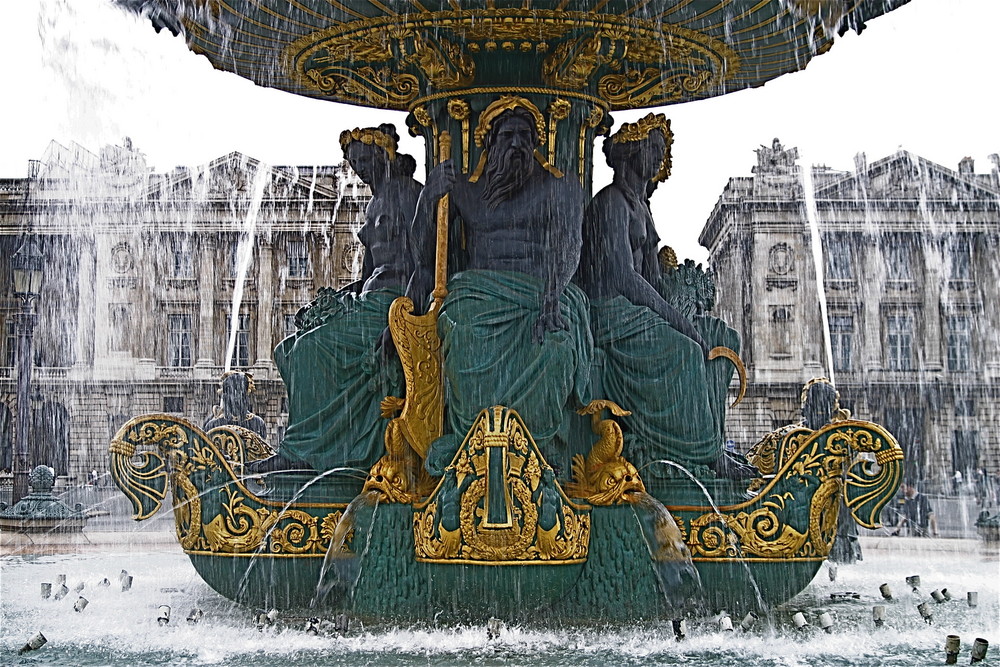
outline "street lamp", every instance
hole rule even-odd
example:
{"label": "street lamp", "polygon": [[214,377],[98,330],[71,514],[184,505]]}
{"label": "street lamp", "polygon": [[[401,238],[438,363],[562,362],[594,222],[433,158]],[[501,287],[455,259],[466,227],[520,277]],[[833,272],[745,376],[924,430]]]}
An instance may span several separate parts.
{"label": "street lamp", "polygon": [[30,387],[32,367],[32,339],[37,317],[33,309],[33,299],[39,295],[42,282],[44,257],[35,239],[28,235],[13,256],[11,262],[14,295],[22,299],[22,311],[15,316],[15,329],[17,340],[16,362],[17,368],[17,416],[15,438],[14,482],[12,501],[16,503],[27,494],[29,473],[28,432],[30,425]]}

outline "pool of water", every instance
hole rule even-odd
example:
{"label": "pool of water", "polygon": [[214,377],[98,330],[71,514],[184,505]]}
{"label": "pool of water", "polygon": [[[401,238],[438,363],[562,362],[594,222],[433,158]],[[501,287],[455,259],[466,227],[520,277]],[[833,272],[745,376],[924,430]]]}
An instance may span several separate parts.
{"label": "pool of water", "polygon": [[[919,540],[881,541],[883,548],[866,548],[864,562],[838,568],[837,579],[831,582],[825,567],[806,591],[760,620],[750,632],[737,630],[724,632],[712,616],[687,618],[687,638],[677,642],[669,621],[635,625],[527,627],[506,624],[492,640],[485,625],[438,627],[431,623],[401,627],[354,622],[343,636],[324,623],[318,636],[305,633],[305,617],[280,614],[273,626],[258,630],[253,610],[237,606],[213,592],[200,580],[179,547],[135,549],[125,545],[97,553],[38,556],[2,556],[0,567],[0,664],[54,665],[484,665],[566,666],[613,665],[740,665],[744,667],[816,665],[944,665],[944,640],[951,633],[963,639],[959,664],[968,664],[972,641],[981,636],[994,645],[984,665],[1000,663],[1000,570],[996,550],[968,541],[938,540],[926,550]],[[63,573],[71,592],[61,600],[41,598],[40,583],[55,581]],[[18,656],[16,651],[40,630],[49,641],[41,649]],[[887,624],[878,630],[872,624],[872,605],[886,604]],[[89,605],[80,613],[73,610],[79,596],[71,590],[82,581]],[[930,591],[947,587],[955,600],[938,605],[931,600]],[[836,622],[829,635],[818,627],[819,614],[827,610]],[[795,629],[791,616],[801,610],[812,625],[803,632]],[[133,576],[132,589],[123,593],[117,579],[122,568]],[[929,600],[934,622],[924,623],[915,607]],[[171,606],[171,621],[164,626],[157,623],[159,605]],[[878,592],[880,583],[889,583],[896,599],[886,603]],[[912,593],[904,578],[916,574],[921,576],[920,592]],[[858,592],[860,599],[831,600],[831,593]],[[196,625],[184,620],[195,607],[205,613]],[[966,591],[979,592],[978,606],[972,609],[966,602]],[[110,587],[98,586],[103,578],[110,579]]]}

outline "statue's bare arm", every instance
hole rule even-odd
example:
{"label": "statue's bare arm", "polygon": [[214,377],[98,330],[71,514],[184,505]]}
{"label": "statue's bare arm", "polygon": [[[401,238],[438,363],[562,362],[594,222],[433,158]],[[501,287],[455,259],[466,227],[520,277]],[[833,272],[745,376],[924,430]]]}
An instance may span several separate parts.
{"label": "statue's bare arm", "polygon": [[625,201],[609,196],[603,191],[593,202],[588,210],[586,224],[592,225],[594,234],[606,247],[601,256],[606,265],[600,269],[604,272],[604,278],[612,287],[612,291],[624,297],[634,304],[648,307],[663,318],[669,326],[695,341],[707,355],[708,346],[689,320],[663,299],[661,295],[635,270],[632,250],[628,236],[628,225],[620,218],[627,207]]}
{"label": "statue's bare arm", "polygon": [[545,238],[545,258],[546,264],[545,285],[540,316],[533,330],[533,339],[537,342],[541,342],[546,332],[569,329],[568,325],[560,313],[560,299],[576,271],[579,263],[582,240],[581,234],[584,209],[582,189],[574,183],[572,188],[568,183],[563,196],[553,198],[558,202],[551,211],[548,223],[549,232]]}
{"label": "statue's bare arm", "polygon": [[[436,254],[437,209],[441,197],[450,192],[457,180],[452,160],[446,160],[435,167],[428,175],[427,181],[417,201],[416,209],[410,229],[411,252],[414,269],[405,293],[413,302],[417,312],[423,312],[434,285]],[[449,216],[453,218],[455,214],[455,206],[449,206]]]}

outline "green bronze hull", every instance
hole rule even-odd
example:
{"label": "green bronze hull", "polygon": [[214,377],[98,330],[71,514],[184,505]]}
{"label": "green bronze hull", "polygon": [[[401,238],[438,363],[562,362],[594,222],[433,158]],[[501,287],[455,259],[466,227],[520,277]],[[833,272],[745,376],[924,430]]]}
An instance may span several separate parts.
{"label": "green bronze hull", "polygon": [[[119,432],[111,447],[114,479],[135,504],[138,520],[152,515],[165,497],[168,476],[171,482],[178,539],[201,577],[224,597],[255,607],[340,609],[362,618],[391,620],[512,618],[560,619],[573,622],[662,618],[676,615],[681,601],[664,594],[638,508],[630,503],[596,507],[576,499],[563,510],[575,514],[580,544],[542,548],[540,539],[519,551],[494,551],[484,557],[472,549],[474,528],[463,527],[460,547],[431,554],[422,521],[441,494],[443,483],[427,498],[413,504],[369,502],[355,503],[345,534],[336,530],[351,501],[363,497],[361,479],[334,472],[314,481],[311,473],[272,473],[264,487],[235,473],[232,461],[244,461],[251,436],[240,428],[219,428],[206,434],[185,421],[158,414],[134,419]],[[719,511],[704,501],[704,491],[689,480],[663,480],[650,489],[676,520],[702,583],[701,601],[709,607],[735,610],[760,608],[787,600],[806,587],[829,554],[842,501],[858,522],[869,526],[898,487],[901,453],[892,436],[874,424],[842,420],[815,432],[791,431],[772,451],[776,474],[754,493],[748,493],[745,483],[716,481],[708,486]]]}

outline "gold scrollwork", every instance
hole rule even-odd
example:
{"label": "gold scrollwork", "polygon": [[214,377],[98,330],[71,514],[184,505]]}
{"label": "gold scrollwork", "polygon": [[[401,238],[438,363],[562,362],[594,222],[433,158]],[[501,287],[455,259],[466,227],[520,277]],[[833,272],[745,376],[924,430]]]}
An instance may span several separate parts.
{"label": "gold scrollwork", "polygon": [[[287,46],[283,56],[285,71],[299,86],[338,98],[404,110],[406,104],[399,104],[419,74],[430,88],[455,91],[476,84],[476,55],[500,51],[525,55],[546,54],[540,64],[542,79],[562,94],[588,90],[600,70],[621,80],[603,78],[602,90],[615,93],[615,103],[625,108],[676,101],[687,96],[696,96],[736,75],[741,67],[739,54],[721,39],[666,22],[576,11],[488,8],[477,10],[444,10],[380,16],[348,21],[303,36]],[[659,71],[668,66],[667,73],[654,81],[646,72]]]}
{"label": "gold scrollwork", "polygon": [[613,106],[629,108],[637,108],[648,105],[654,100],[664,103],[675,102],[685,97],[691,97],[707,91],[713,79],[713,72],[704,70],[667,76],[658,68],[647,68],[643,70],[630,70],[622,74],[609,74],[601,78],[598,85],[598,93]]}
{"label": "gold scrollwork", "polygon": [[[696,561],[736,557],[810,560],[826,557],[833,545],[842,496],[856,520],[864,525],[859,515],[863,509],[866,518],[872,518],[896,491],[902,454],[892,437],[877,424],[840,419],[815,432],[796,424],[774,432],[751,449],[750,458],[759,469],[775,475],[752,501],[695,516],[690,521],[687,542]],[[802,504],[808,504],[807,522],[801,515]]]}
{"label": "gold scrollwork", "polygon": [[589,547],[590,518],[586,507],[574,505],[562,490],[517,413],[499,405],[480,413],[435,492],[414,514],[414,534],[417,560],[427,562],[460,562],[490,564],[572,563],[585,561]]}
{"label": "gold scrollwork", "polygon": [[[206,434],[189,422],[167,415],[146,415],[129,421],[116,434],[111,445],[113,479],[137,506],[137,519],[144,519],[156,512],[164,496],[164,484],[168,475],[172,487],[175,527],[182,548],[189,553],[235,556],[251,556],[260,554],[323,557],[330,544],[330,531],[324,527],[337,524],[343,506],[320,518],[310,512],[311,508],[326,508],[332,505],[301,504],[293,506],[256,497],[237,478],[229,461],[251,461],[259,438],[245,429],[229,426],[217,428]],[[135,456],[136,448],[155,446],[158,450],[139,452],[139,466],[128,455]]]}

